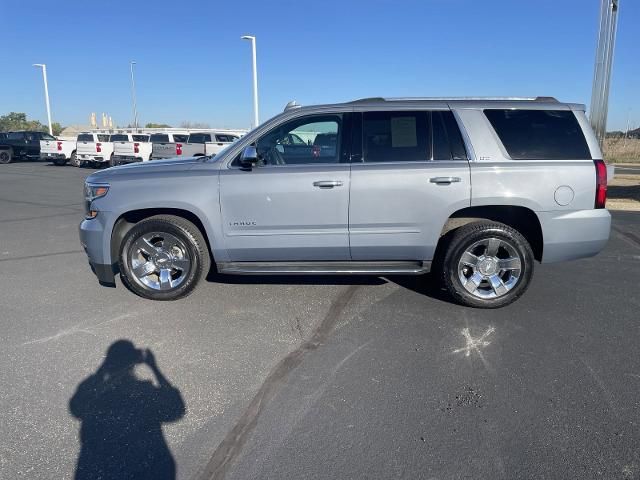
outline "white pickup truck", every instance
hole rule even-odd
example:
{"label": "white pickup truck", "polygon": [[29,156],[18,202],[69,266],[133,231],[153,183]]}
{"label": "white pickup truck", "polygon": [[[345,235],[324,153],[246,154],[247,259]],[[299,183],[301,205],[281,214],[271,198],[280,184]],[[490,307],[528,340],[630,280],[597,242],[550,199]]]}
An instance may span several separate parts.
{"label": "white pickup truck", "polygon": [[109,163],[113,152],[113,144],[110,140],[111,134],[87,133],[80,133],[77,138],[77,148],[76,153],[78,166],[82,166],[88,164],[92,165]]}
{"label": "white pickup truck", "polygon": [[76,151],[77,140],[74,138],[68,138],[58,137],[55,140],[45,139],[40,140],[40,156],[41,160],[51,160],[56,165],[63,166],[68,162],[73,166],[78,166]]}
{"label": "white pickup truck", "polygon": [[112,166],[134,162],[147,161],[151,160],[152,150],[152,145],[149,140],[150,134],[143,134],[127,133],[125,134],[113,134],[110,139],[114,146],[113,156],[110,162]]}
{"label": "white pickup truck", "polygon": [[191,132],[185,142],[164,143],[162,156],[156,156],[156,150],[154,150],[153,158],[170,158],[179,157],[214,156],[224,148],[240,138],[241,134],[237,133],[221,132]]}
{"label": "white pickup truck", "polygon": [[155,133],[151,134],[150,139],[152,150],[151,159],[160,159],[176,157],[176,145],[186,143],[189,136],[188,132],[181,133],[165,132],[161,133]]}
{"label": "white pickup truck", "polygon": [[194,132],[190,134],[186,143],[182,145],[179,154],[176,148],[176,154],[188,157],[203,156],[214,156],[224,148],[241,137],[231,133],[222,133]]}

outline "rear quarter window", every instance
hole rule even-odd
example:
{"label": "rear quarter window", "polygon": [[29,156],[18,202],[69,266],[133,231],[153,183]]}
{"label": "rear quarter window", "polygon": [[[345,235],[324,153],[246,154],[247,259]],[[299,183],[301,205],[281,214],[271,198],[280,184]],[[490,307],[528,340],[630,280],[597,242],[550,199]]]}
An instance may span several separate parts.
{"label": "rear quarter window", "polygon": [[512,159],[533,160],[554,160],[591,159],[590,151],[580,125],[572,111],[558,110],[530,110],[486,109],[484,113]]}

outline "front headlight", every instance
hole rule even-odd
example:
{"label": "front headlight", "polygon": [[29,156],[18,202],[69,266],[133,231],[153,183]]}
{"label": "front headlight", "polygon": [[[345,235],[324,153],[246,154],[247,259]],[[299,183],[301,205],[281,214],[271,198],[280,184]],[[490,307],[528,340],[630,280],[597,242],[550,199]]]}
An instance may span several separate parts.
{"label": "front headlight", "polygon": [[85,183],[84,192],[84,197],[85,215],[87,219],[96,218],[98,211],[92,208],[92,201],[98,198],[103,197],[108,193],[110,186],[107,184],[99,184]]}

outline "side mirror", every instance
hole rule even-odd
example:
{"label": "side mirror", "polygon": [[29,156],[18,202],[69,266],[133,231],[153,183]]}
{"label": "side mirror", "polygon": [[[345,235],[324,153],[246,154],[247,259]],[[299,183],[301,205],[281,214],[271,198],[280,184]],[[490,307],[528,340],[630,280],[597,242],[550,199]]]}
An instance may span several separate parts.
{"label": "side mirror", "polygon": [[251,169],[257,164],[258,160],[258,156],[257,151],[255,146],[249,146],[244,149],[241,155],[240,159],[240,163],[243,168],[247,169]]}

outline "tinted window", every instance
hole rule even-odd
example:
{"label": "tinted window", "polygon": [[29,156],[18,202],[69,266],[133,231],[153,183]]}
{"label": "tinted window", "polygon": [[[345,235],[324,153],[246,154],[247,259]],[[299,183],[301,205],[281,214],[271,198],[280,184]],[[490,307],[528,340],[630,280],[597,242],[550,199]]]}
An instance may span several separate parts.
{"label": "tinted window", "polygon": [[430,160],[431,155],[429,150],[427,112],[409,112],[370,112],[364,113],[363,122],[363,156],[365,162],[390,162],[423,161]]}
{"label": "tinted window", "polygon": [[111,136],[107,134],[99,134],[97,135],[99,143],[100,142],[109,142]]}
{"label": "tinted window", "polygon": [[465,147],[458,125],[452,112],[450,111],[433,111],[432,116],[433,150],[433,160],[466,160],[467,158]]}
{"label": "tinted window", "polygon": [[138,142],[148,142],[149,140],[149,135],[132,135],[132,137],[133,141]]}
{"label": "tinted window", "polygon": [[217,134],[216,136],[216,140],[217,142],[230,143],[238,139],[238,137],[233,135],[221,134]]}
{"label": "tinted window", "polygon": [[342,119],[340,115],[329,115],[325,116],[307,117],[289,122],[273,130],[266,134],[256,142],[256,148],[262,165],[287,165],[339,163],[340,159],[340,143]]}
{"label": "tinted window", "polygon": [[582,131],[575,116],[572,111],[544,110],[497,110],[491,109],[484,112],[512,159],[522,159],[547,160],[554,159],[590,159],[591,155]]}
{"label": "tinted window", "polygon": [[174,142],[186,142],[188,139],[189,135],[185,134],[174,134],[173,136]]}
{"label": "tinted window", "polygon": [[169,138],[168,134],[152,134],[150,137],[150,142],[155,143],[167,143],[169,142]]}
{"label": "tinted window", "polygon": [[190,143],[200,143],[211,142],[211,136],[210,134],[200,133],[194,133],[189,136],[188,141]]}
{"label": "tinted window", "polygon": [[111,135],[111,137],[110,141],[113,142],[119,142],[124,141],[124,142],[128,141],[128,135],[124,134],[113,134],[115,135]]}
{"label": "tinted window", "polygon": [[7,138],[11,140],[23,140],[25,137],[23,133],[21,132],[10,132],[7,134]]}
{"label": "tinted window", "polygon": [[53,140],[57,140],[53,136],[46,133],[42,133],[41,135],[41,139],[44,140],[52,141]]}
{"label": "tinted window", "polygon": [[93,136],[92,134],[79,134],[77,138],[77,141],[86,142],[92,142],[94,141]]}

